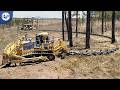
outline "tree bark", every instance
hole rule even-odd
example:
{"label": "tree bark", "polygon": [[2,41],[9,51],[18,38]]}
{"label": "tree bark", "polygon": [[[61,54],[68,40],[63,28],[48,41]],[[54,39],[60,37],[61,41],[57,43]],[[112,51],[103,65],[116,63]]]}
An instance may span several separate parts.
{"label": "tree bark", "polygon": [[73,46],[72,37],[72,29],[71,16],[71,11],[68,11],[68,28],[69,32],[68,30],[69,34],[68,32],[69,36],[69,46],[72,47]]}
{"label": "tree bark", "polygon": [[37,18],[37,29],[39,29],[39,20]]}
{"label": "tree bark", "polygon": [[115,11],[112,11],[112,42],[110,43],[115,43]]}
{"label": "tree bark", "polygon": [[62,30],[63,42],[64,40],[64,15],[65,15],[63,10],[62,12]]}
{"label": "tree bark", "polygon": [[86,49],[90,48],[90,11],[87,11],[87,16],[86,29]]}
{"label": "tree bark", "polygon": [[102,32],[100,33],[104,34],[104,11],[102,11]]}
{"label": "tree bark", "polygon": [[93,31],[93,27],[92,29],[93,22],[92,21],[93,19],[91,14],[90,21],[90,31],[91,29],[90,33],[94,32]]}
{"label": "tree bark", "polygon": [[69,33],[68,26],[68,22],[67,11],[65,11],[65,15],[66,27],[67,31],[68,35],[67,33],[68,37],[68,42],[69,40]]}
{"label": "tree bark", "polygon": [[104,12],[105,16],[104,15],[105,19],[104,22],[105,20],[105,33],[107,30],[107,14],[108,13]]}
{"label": "tree bark", "polygon": [[78,11],[76,11],[76,37],[78,37]]}

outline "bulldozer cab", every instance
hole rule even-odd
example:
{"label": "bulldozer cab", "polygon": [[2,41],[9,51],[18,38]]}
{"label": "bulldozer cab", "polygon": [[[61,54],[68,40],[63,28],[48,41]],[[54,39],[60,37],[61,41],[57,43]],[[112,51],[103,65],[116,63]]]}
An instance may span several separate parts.
{"label": "bulldozer cab", "polygon": [[47,32],[41,32],[43,33],[38,33],[36,36],[36,46],[40,46],[41,44],[45,44],[49,43],[49,39],[48,34]]}
{"label": "bulldozer cab", "polygon": [[32,30],[33,27],[32,24],[23,24],[20,29],[23,30]]}

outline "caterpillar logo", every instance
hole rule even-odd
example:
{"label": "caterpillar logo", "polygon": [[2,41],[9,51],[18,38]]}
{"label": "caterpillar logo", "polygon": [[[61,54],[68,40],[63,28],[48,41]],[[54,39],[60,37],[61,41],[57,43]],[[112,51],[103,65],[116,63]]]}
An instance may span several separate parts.
{"label": "caterpillar logo", "polygon": [[0,11],[0,24],[5,24],[11,21],[13,16],[13,11]]}

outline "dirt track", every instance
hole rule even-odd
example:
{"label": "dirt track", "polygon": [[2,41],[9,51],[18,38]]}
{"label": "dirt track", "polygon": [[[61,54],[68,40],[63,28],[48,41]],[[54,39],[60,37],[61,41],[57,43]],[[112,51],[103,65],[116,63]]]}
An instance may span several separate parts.
{"label": "dirt track", "polygon": [[3,79],[111,79],[120,78],[120,62],[117,60],[119,59],[115,60],[113,58],[106,56],[108,57],[100,57],[102,56],[94,57],[84,57],[75,56],[71,57],[67,57],[66,59],[62,60],[56,59],[56,61],[52,61],[46,62],[40,64],[28,65],[24,66],[12,67],[0,69],[0,78]]}

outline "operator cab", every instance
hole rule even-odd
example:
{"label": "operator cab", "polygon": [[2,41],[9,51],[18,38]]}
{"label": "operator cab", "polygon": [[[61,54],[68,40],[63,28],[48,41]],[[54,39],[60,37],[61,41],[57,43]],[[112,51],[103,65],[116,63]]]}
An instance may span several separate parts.
{"label": "operator cab", "polygon": [[27,50],[35,48],[34,47],[34,42],[32,42],[32,38],[28,37],[28,34],[25,34],[24,38],[23,36],[23,43],[22,41],[23,46],[23,50]]}
{"label": "operator cab", "polygon": [[35,38],[36,47],[38,47],[42,44],[48,44],[49,43],[49,39],[48,34],[47,32],[41,32],[43,33],[38,33]]}
{"label": "operator cab", "polygon": [[23,24],[21,28],[21,30],[27,30],[25,29],[29,30],[32,30],[33,29],[32,24]]}

